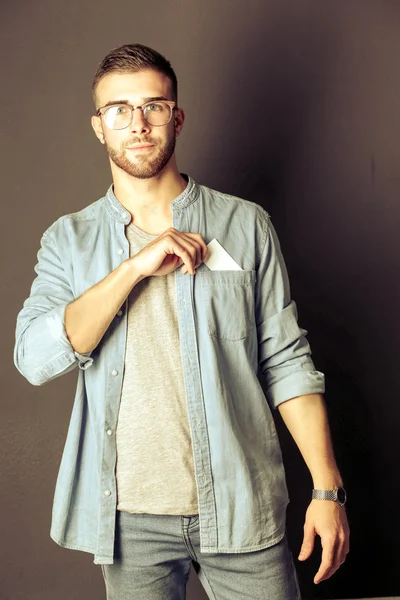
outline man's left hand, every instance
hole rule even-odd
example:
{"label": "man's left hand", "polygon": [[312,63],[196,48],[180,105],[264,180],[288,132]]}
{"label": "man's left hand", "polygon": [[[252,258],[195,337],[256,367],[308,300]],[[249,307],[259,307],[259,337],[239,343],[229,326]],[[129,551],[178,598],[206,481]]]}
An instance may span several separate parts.
{"label": "man's left hand", "polygon": [[302,547],[298,558],[303,561],[309,558],[314,548],[315,535],[317,534],[321,537],[322,554],[322,558],[320,567],[314,578],[314,583],[317,584],[327,579],[332,576],[345,560],[346,556],[349,551],[349,528],[345,508],[333,501],[325,500],[312,500],[307,510],[304,528],[304,535]]}

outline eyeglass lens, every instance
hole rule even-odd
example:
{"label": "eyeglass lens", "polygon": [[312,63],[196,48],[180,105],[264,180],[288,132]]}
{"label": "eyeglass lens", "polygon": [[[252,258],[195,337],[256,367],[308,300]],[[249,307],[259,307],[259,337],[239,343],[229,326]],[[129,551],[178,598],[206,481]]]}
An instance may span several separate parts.
{"label": "eyeglass lens", "polygon": [[[132,116],[132,108],[127,105],[115,105],[110,107],[105,111],[104,116],[105,122],[108,127],[112,129],[122,129],[126,127],[130,124]],[[143,117],[151,125],[159,126],[167,124],[171,116],[171,108],[168,104],[161,102],[155,102],[150,104],[145,105],[143,109]]]}

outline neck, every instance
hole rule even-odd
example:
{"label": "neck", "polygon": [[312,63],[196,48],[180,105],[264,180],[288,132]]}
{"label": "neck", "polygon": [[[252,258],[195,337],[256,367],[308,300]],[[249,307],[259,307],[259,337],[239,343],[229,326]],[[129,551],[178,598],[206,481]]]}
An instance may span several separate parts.
{"label": "neck", "polygon": [[114,188],[114,193],[118,200],[131,214],[135,223],[140,227],[139,223],[172,220],[172,215],[170,204],[175,198],[183,192],[187,185],[186,181],[180,174],[175,164],[170,165],[155,177],[148,179],[139,179],[129,175],[111,163]]}

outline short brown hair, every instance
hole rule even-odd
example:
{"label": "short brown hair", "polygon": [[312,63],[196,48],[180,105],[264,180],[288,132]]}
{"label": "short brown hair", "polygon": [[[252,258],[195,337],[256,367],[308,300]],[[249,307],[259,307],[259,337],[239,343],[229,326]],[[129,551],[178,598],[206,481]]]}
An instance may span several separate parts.
{"label": "short brown hair", "polygon": [[127,44],[114,49],[107,54],[98,67],[93,79],[92,86],[93,97],[95,101],[95,94],[96,88],[100,80],[106,75],[110,73],[136,72],[148,69],[152,69],[161,73],[168,77],[171,81],[172,85],[172,98],[177,104],[178,87],[176,75],[169,61],[163,56],[152,48],[139,44]]}

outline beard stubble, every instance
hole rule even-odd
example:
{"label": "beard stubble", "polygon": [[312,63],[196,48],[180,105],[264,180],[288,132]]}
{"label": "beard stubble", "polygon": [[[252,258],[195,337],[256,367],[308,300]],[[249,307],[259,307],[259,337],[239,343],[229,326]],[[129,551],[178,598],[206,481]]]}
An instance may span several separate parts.
{"label": "beard stubble", "polygon": [[[129,160],[125,153],[126,148],[131,145],[140,143],[140,140],[131,140],[124,144],[123,148],[119,150],[111,147],[105,141],[105,146],[110,158],[114,163],[118,167],[128,174],[139,179],[145,179],[157,176],[165,167],[168,163],[174,151],[176,142],[176,137],[174,134],[168,141],[166,146],[160,148],[155,144],[155,149],[159,148],[158,154],[153,158],[149,158],[145,155],[138,155],[135,162]],[[151,140],[146,140],[146,143],[155,143]]]}

